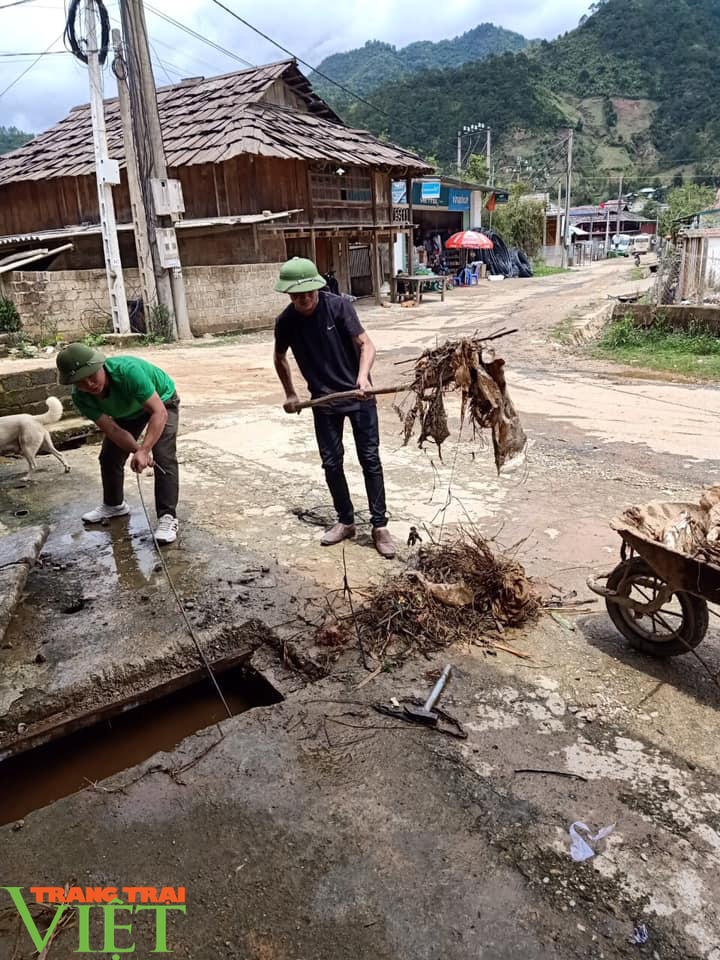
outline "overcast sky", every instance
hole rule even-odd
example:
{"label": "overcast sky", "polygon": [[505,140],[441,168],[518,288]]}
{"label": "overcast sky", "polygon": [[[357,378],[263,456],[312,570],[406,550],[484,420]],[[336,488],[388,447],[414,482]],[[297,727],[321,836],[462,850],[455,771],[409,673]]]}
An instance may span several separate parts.
{"label": "overcast sky", "polygon": [[[440,4],[418,4],[416,0],[348,0],[344,3],[323,3],[316,0],[266,0],[261,4],[238,0],[223,0],[230,7],[280,43],[315,66],[327,55],[361,46],[367,39],[381,39],[401,46],[416,40],[451,38],[487,20],[530,37],[551,38],[577,25],[590,0],[507,0],[505,4],[460,0],[445,0]],[[0,124],[37,132],[60,120],[72,106],[87,101],[87,69],[67,53],[45,56],[6,93],[2,93],[33,61],[0,57]],[[239,63],[159,18],[145,6],[158,84],[165,84],[186,76],[211,75],[242,69]],[[152,0],[152,5],[243,58],[255,64],[284,58],[284,54],[208,0]],[[64,6],[60,0],[36,0],[0,11],[0,52],[38,53],[47,48],[63,51]],[[117,0],[106,3],[115,27],[119,15]],[[106,70],[106,95],[114,95],[112,75]],[[1,8],[13,0],[0,0]]]}

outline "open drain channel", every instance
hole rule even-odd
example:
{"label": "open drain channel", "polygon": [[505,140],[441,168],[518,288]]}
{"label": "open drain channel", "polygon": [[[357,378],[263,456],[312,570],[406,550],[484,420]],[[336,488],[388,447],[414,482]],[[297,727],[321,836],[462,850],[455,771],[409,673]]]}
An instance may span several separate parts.
{"label": "open drain channel", "polygon": [[[157,752],[170,750],[188,736],[228,718],[209,678],[115,716],[12,757],[0,763],[0,825],[16,821],[31,812],[144,761]],[[256,707],[275,704],[283,699],[270,683],[253,671],[239,665],[222,673],[218,680],[234,716]]]}

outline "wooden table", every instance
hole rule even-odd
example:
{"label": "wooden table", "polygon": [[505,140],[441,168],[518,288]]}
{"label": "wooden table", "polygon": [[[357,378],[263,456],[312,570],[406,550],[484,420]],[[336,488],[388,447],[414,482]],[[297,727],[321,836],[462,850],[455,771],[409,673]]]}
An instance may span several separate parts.
{"label": "wooden table", "polygon": [[393,303],[397,302],[397,288],[398,282],[408,282],[410,285],[410,290],[412,295],[414,284],[414,299],[417,304],[422,303],[423,287],[427,285],[439,282],[441,301],[444,302],[444,296],[447,277],[445,276],[431,274],[425,275],[404,275],[390,277],[391,299]]}

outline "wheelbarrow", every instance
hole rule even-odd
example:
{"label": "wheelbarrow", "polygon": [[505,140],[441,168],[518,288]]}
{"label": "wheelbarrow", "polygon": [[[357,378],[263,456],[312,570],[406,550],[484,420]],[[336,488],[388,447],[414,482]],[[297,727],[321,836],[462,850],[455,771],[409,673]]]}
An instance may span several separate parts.
{"label": "wheelbarrow", "polygon": [[[708,603],[720,603],[720,566],[688,556],[658,542],[632,526],[627,519],[612,520],[610,525],[622,538],[621,561],[609,574],[588,578],[587,585],[592,591],[605,599],[608,614],[616,627],[634,648],[657,657],[666,658],[690,652],[701,643],[708,629],[709,618]],[[678,511],[690,505],[662,503],[662,507]]]}

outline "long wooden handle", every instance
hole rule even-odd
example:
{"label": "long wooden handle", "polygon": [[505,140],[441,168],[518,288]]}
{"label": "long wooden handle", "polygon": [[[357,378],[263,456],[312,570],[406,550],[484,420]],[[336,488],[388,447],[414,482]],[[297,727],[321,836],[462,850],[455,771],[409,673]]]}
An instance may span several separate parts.
{"label": "long wooden handle", "polygon": [[302,402],[298,406],[298,411],[305,409],[330,403],[336,400],[357,399],[362,399],[368,396],[373,395],[373,396],[400,392],[409,388],[411,384],[402,384],[390,387],[373,388],[367,391],[353,390],[333,393],[307,401]]}

